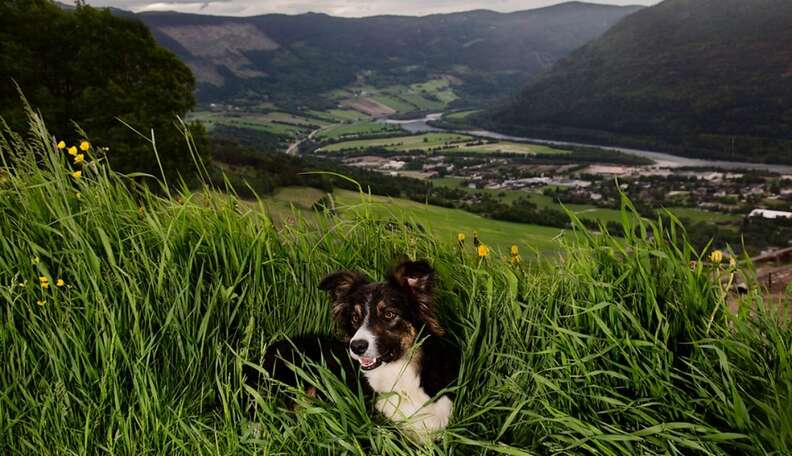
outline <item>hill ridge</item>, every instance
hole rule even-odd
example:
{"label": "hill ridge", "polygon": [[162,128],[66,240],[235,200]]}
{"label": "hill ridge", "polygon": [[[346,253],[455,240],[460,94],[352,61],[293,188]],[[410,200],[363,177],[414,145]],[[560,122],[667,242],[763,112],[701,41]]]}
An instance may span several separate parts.
{"label": "hill ridge", "polygon": [[778,44],[792,42],[792,3],[780,0],[758,0],[751,2],[732,0],[668,0],[627,17],[601,36],[572,53],[542,74],[518,96],[490,112],[490,126],[502,131],[670,150],[682,155],[739,160],[791,162],[792,157],[792,93],[788,89],[792,76],[792,48]]}

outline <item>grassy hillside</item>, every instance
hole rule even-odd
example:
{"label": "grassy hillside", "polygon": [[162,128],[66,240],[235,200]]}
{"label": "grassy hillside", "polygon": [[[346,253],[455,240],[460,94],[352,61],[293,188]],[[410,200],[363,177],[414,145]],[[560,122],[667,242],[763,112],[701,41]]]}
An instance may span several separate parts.
{"label": "grassy hillside", "polygon": [[[512,245],[517,245],[527,257],[533,258],[535,254],[548,254],[558,252],[561,248],[560,240],[564,237],[564,230],[555,228],[493,220],[463,210],[446,208],[424,204],[405,199],[371,195],[364,195],[346,190],[335,190],[332,196],[339,211],[343,216],[354,219],[366,214],[385,221],[396,222],[406,221],[414,226],[418,226],[430,236],[444,244],[455,244],[458,233],[464,233],[467,239],[467,248],[472,251],[473,231],[478,232],[481,240],[497,252],[507,254]],[[314,221],[314,215],[304,211],[313,209],[314,204],[326,195],[324,192],[306,187],[286,187],[277,190],[273,196],[265,199],[267,211],[282,222],[290,217],[304,217]],[[299,209],[303,211],[296,215],[292,209]]]}
{"label": "grassy hillside", "polygon": [[[240,18],[156,12],[135,15],[149,26],[161,44],[179,55],[193,70],[198,80],[200,101],[240,102],[265,98],[292,106],[332,99],[326,92],[342,89],[362,79],[377,87],[423,83],[432,77],[443,75],[460,87],[467,100],[490,98],[506,93],[566,54],[602,33],[624,16],[640,9],[634,6],[620,7],[573,2],[551,7],[505,14],[482,10],[420,17],[382,16],[363,18],[344,18],[312,13],[293,16],[274,14]],[[429,98],[421,96],[420,90],[436,91],[437,87],[420,86],[404,99],[383,94],[379,96],[381,102],[399,111],[433,110],[453,100],[455,96],[450,90]]]}
{"label": "grassy hillside", "polygon": [[[699,256],[683,244],[671,245],[683,233],[680,226],[640,225],[624,242],[581,232],[582,244],[560,246],[565,255],[558,264],[514,267],[496,257],[477,259],[411,228],[383,223],[370,210],[353,219],[318,218],[316,226],[296,223],[277,231],[262,210],[250,210],[212,192],[152,193],[129,178],[112,172],[89,151],[78,178],[74,177],[70,156],[59,150],[40,122],[34,122],[35,133],[26,140],[4,133],[0,138],[0,385],[0,453],[7,454],[511,454],[661,454],[665,455],[788,454],[792,449],[792,329],[762,313],[761,297],[753,291],[743,299],[757,311],[729,317],[720,287],[711,281],[713,266],[702,261],[692,270],[688,261]],[[371,404],[319,366],[304,375],[321,393],[317,399],[298,395],[298,412],[292,412],[268,389],[254,391],[241,387],[242,363],[257,364],[263,348],[277,336],[332,331],[327,299],[315,286],[324,274],[342,268],[357,269],[377,279],[397,254],[429,259],[438,270],[441,319],[464,354],[451,424],[436,443],[420,449],[375,414]],[[259,433],[250,433],[249,420],[259,425]]]}
{"label": "grassy hillside", "polygon": [[792,42],[792,2],[785,0],[668,0],[627,17],[602,36],[573,53],[540,77],[508,105],[489,113],[498,129],[528,134],[669,149],[683,155],[739,160],[792,162],[792,93],[789,89],[792,78],[792,47],[778,44]]}

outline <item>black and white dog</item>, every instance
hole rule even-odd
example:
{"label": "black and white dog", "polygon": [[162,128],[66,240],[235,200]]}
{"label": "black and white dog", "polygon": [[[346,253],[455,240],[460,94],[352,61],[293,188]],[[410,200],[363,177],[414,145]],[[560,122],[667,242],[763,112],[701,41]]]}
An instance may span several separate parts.
{"label": "black and white dog", "polygon": [[404,261],[390,271],[385,282],[370,283],[363,274],[341,270],[326,276],[318,287],[330,293],[332,301],[332,314],[343,334],[343,340],[306,336],[274,344],[265,355],[264,368],[275,378],[292,386],[297,380],[289,367],[289,363],[298,364],[303,357],[316,361],[323,360],[331,370],[349,370],[347,377],[354,380],[358,364],[367,384],[376,395],[375,407],[386,417],[398,423],[409,433],[423,439],[446,427],[452,412],[452,394],[446,390],[456,378],[459,367],[458,350],[443,337],[445,333],[436,316],[433,288],[434,271],[426,261]]}

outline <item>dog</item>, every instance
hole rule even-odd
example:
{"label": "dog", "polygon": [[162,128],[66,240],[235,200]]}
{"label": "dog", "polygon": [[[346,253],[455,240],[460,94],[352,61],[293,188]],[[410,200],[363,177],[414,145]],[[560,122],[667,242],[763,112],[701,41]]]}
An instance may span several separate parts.
{"label": "dog", "polygon": [[[326,364],[328,368],[344,375],[350,385],[357,384],[357,372],[362,372],[362,386],[375,396],[375,408],[387,418],[397,423],[412,436],[424,441],[433,438],[447,426],[453,410],[453,393],[447,389],[455,382],[459,367],[459,351],[446,337],[436,315],[434,292],[435,272],[427,261],[403,261],[388,272],[386,281],[372,283],[361,273],[340,270],[321,279],[319,288],[330,293],[332,316],[343,336],[339,339],[316,336],[303,336],[275,343],[265,353],[263,367],[276,380],[294,386],[298,380],[292,369],[305,359]],[[316,394],[311,387],[306,393]]]}

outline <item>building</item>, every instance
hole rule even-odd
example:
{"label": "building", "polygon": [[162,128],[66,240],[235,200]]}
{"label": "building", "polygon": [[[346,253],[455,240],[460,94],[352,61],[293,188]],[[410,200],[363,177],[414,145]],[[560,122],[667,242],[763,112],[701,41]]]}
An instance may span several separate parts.
{"label": "building", "polygon": [[778,211],[762,209],[754,209],[749,215],[749,217],[761,217],[767,219],[779,219],[781,218],[792,219],[792,212],[782,211]]}

